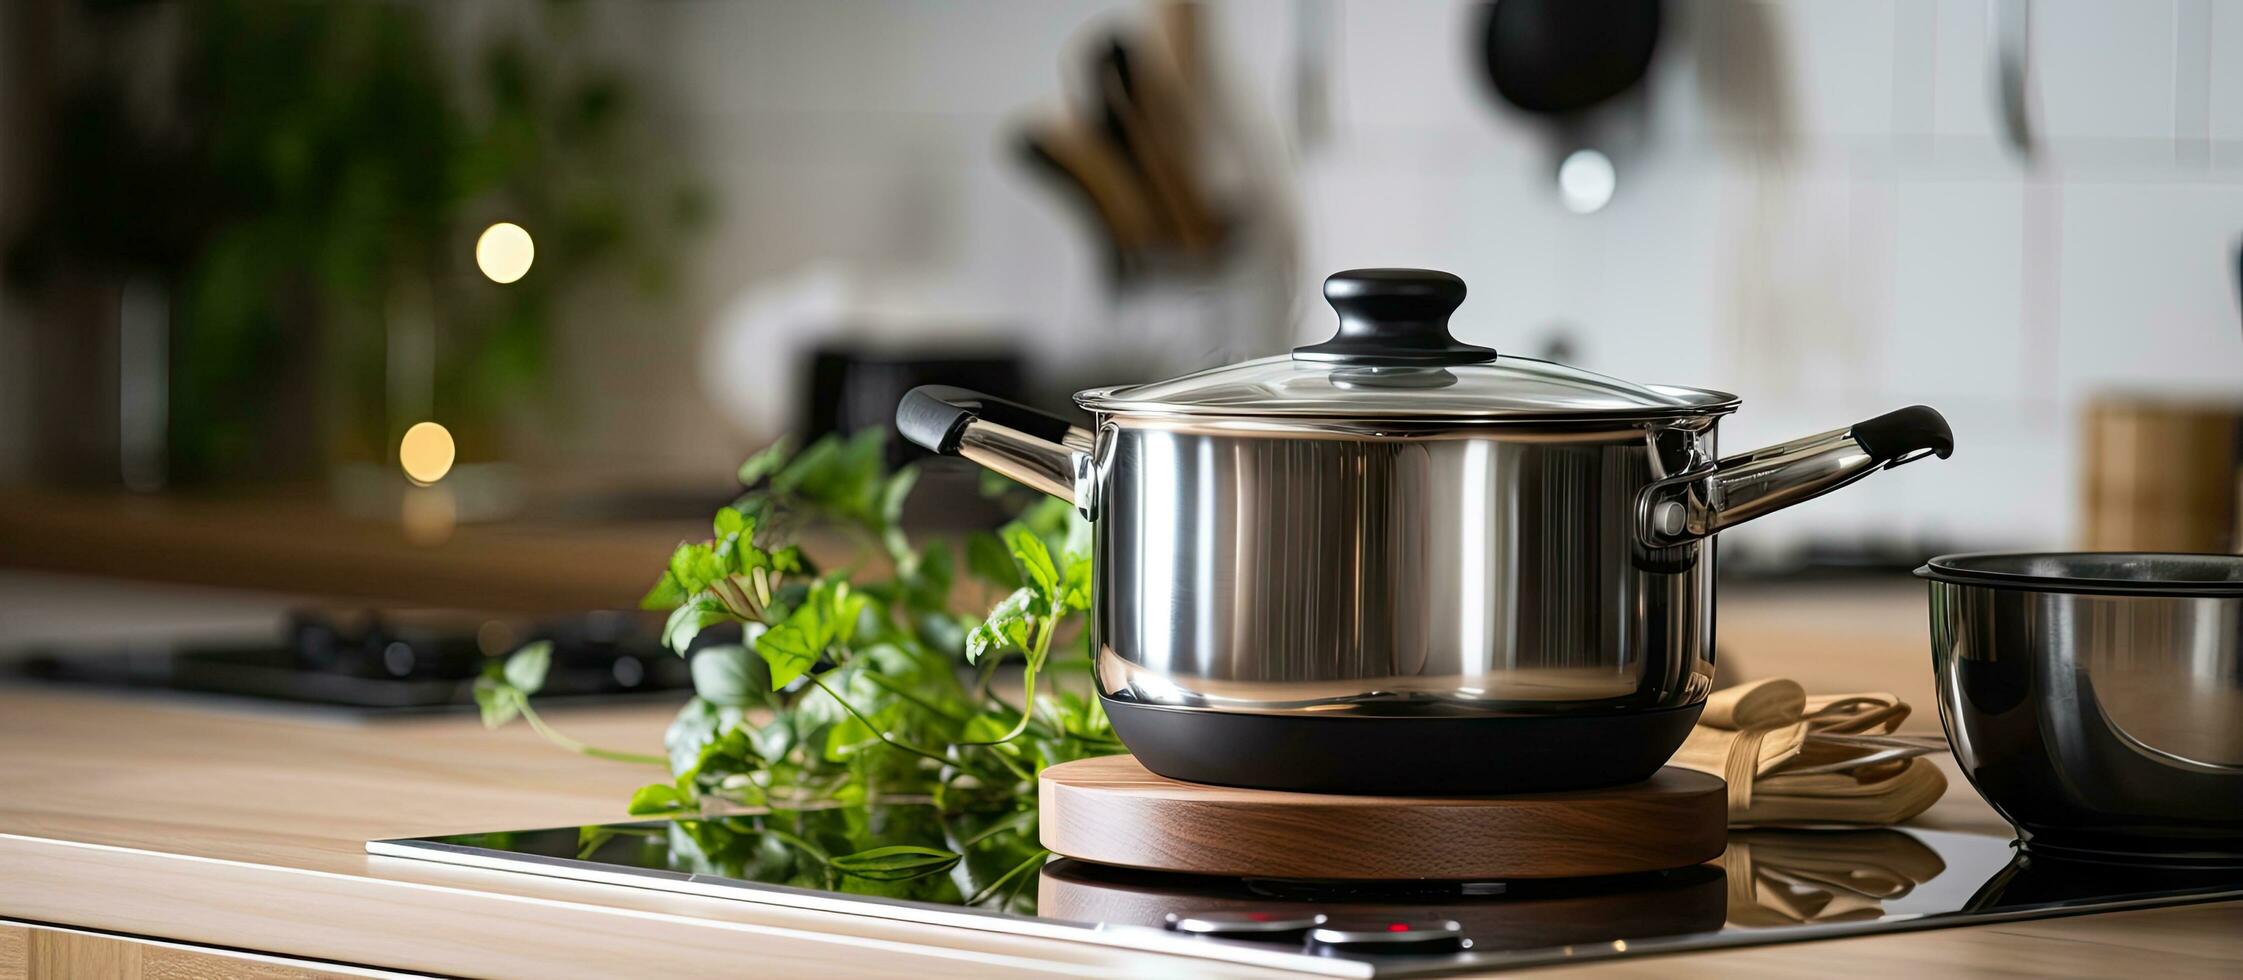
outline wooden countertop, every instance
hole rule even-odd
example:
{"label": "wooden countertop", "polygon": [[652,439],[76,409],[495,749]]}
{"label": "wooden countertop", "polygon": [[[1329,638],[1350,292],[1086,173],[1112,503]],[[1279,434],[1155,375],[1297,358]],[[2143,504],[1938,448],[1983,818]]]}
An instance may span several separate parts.
{"label": "wooden countertop", "polygon": [[43,570],[260,590],[399,604],[499,611],[560,612],[634,607],[679,541],[709,537],[706,521],[628,521],[552,520],[458,525],[439,537],[416,542],[399,524],[337,516],[321,491],[234,498],[74,494],[21,488],[0,488],[0,564]]}
{"label": "wooden countertop", "polygon": [[[0,689],[0,916],[200,944],[450,974],[557,977],[668,973],[984,976],[1024,973],[1260,973],[1150,953],[452,868],[366,856],[364,839],[612,820],[643,771],[556,751],[519,726],[487,733],[468,717],[351,724],[214,713],[181,705]],[[2243,903],[1675,956],[1579,968],[1621,975],[1809,974],[1930,968],[2036,974],[2243,971]],[[570,711],[555,720],[578,736],[615,747],[655,749],[667,710]],[[1962,784],[1919,822],[1932,828],[1999,829],[1999,822]]]}
{"label": "wooden countertop", "polygon": [[[1149,953],[483,872],[366,856],[365,839],[615,820],[644,773],[634,767],[566,755],[520,727],[486,733],[470,717],[356,724],[213,713],[172,704],[0,689],[0,917],[340,962],[479,976],[802,973],[959,975],[1256,972]],[[393,525],[335,520],[312,502],[99,499],[0,491],[0,564],[334,595],[352,599],[537,611],[629,605],[676,540],[704,533],[697,523],[467,525],[439,546],[413,544]],[[2243,903],[1691,954],[1570,968],[1617,975],[1686,976],[1917,972],[2012,974],[2243,974]],[[1817,691],[1888,690],[1921,708],[1908,730],[1934,732],[1921,585],[1900,581],[1801,588],[1725,587],[1719,612],[1723,679],[1787,675]],[[555,721],[595,744],[656,749],[669,710],[563,713]],[[1918,822],[1927,826],[2000,831],[2000,821],[1956,778],[1948,797]]]}
{"label": "wooden countertop", "polygon": [[[399,522],[339,515],[324,490],[262,491],[252,496],[220,497],[67,492],[0,485],[0,567],[320,596],[333,601],[503,612],[558,613],[635,608],[679,542],[710,537],[708,519],[631,519],[577,513],[591,506],[562,501],[507,521],[445,525],[440,533],[412,531]],[[831,563],[862,559],[875,572],[883,559],[865,554],[862,544],[840,533],[812,527],[798,533],[812,560]],[[705,511],[712,514],[725,497],[717,487]]]}
{"label": "wooden countertop", "polygon": [[[564,977],[572,976],[910,973],[927,977],[1204,971],[1205,963],[1154,954],[447,867],[365,855],[366,839],[615,820],[630,789],[648,780],[638,767],[575,757],[550,747],[525,730],[486,731],[467,718],[350,725],[207,713],[198,709],[19,691],[0,694],[0,917],[318,959],[458,975]],[[595,742],[656,750],[669,710],[561,713],[554,721]]]}

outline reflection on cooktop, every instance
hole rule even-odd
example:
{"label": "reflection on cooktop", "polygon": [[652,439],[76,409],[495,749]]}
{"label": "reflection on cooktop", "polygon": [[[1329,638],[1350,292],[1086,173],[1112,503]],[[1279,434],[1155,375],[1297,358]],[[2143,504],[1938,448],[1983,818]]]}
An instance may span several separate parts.
{"label": "reflection on cooktop", "polygon": [[[1562,881],[1334,883],[1196,877],[1113,868],[1047,856],[1027,818],[941,816],[929,805],[890,805],[375,842],[372,853],[1006,932],[1033,934],[1318,973],[1412,975],[1863,934],[2243,897],[2243,870],[2190,871],[2081,864],[2024,856],[2002,837],[1909,829],[1740,832],[1718,863],[1660,874]],[[963,859],[913,877],[852,873],[838,856],[896,844],[956,853]]]}

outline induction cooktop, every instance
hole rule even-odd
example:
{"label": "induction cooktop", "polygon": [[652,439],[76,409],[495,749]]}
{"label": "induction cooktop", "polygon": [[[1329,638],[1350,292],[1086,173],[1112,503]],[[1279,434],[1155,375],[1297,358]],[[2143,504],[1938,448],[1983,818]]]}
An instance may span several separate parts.
{"label": "induction cooktop", "polygon": [[1049,855],[1037,846],[1032,817],[959,818],[923,805],[893,805],[705,819],[644,822],[369,842],[370,854],[734,900],[1083,942],[1332,976],[1413,976],[1806,940],[2243,898],[2243,871],[2160,868],[2063,861],[2020,852],[2004,836],[1912,829],[1737,832],[1719,863],[1659,874],[1567,881],[1338,883],[1195,877],[1106,867]]}

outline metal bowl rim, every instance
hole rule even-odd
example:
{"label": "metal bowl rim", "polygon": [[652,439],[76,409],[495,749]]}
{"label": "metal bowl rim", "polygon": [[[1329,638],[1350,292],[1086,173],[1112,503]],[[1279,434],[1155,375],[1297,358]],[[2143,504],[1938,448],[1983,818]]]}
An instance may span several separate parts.
{"label": "metal bowl rim", "polygon": [[1950,554],[1933,557],[1913,572],[1918,577],[1933,582],[2019,591],[2154,598],[2243,598],[2243,579],[2222,582],[2174,580],[2100,578],[2063,575],[2044,575],[1957,566],[1961,563],[1976,559],[2057,559],[2133,557],[2144,558],[2168,558],[2233,563],[2243,568],[2243,556],[2199,553],[2131,551],[2086,552],[2082,551],[2011,552],[1988,551]]}

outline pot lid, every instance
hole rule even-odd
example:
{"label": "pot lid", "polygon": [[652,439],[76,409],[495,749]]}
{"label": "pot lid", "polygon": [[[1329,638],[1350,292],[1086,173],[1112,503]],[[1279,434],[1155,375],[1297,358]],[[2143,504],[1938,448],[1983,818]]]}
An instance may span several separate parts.
{"label": "pot lid", "polygon": [[1339,272],[1326,279],[1324,294],[1340,316],[1335,337],[1282,355],[1247,361],[1160,382],[1084,391],[1076,399],[1087,410],[1106,412],[1216,416],[1447,421],[1665,417],[1725,413],[1738,405],[1734,395],[1695,388],[1637,384],[1553,362],[1511,355],[1457,341],[1449,334],[1447,318],[1466,296],[1465,282],[1446,272],[1411,269],[1364,269]]}

